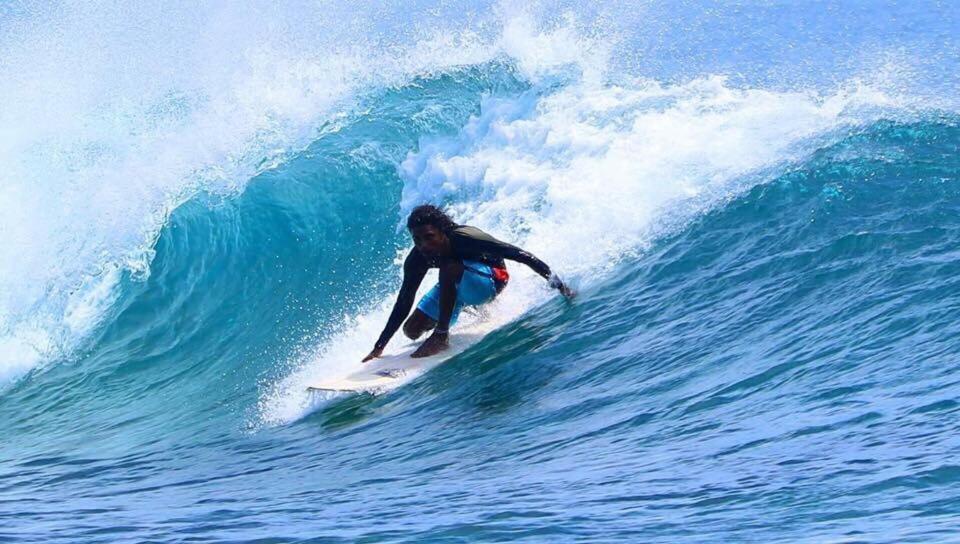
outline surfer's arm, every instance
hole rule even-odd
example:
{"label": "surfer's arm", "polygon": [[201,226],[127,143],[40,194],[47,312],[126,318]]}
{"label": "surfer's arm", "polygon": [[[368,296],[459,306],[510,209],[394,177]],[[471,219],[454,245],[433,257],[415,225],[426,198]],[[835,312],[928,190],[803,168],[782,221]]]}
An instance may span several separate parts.
{"label": "surfer's arm", "polygon": [[575,294],[560,278],[556,273],[552,272],[549,266],[532,254],[514,246],[510,246],[517,252],[510,254],[505,254],[504,258],[525,264],[548,281],[550,287],[558,290],[565,296],[569,298],[574,296]]}
{"label": "surfer's arm", "polygon": [[507,248],[503,254],[503,258],[524,264],[544,278],[549,280],[553,274],[549,266],[544,262],[532,254],[524,250],[508,244],[504,244]]}
{"label": "surfer's arm", "polygon": [[528,251],[499,240],[494,239],[486,242],[492,250],[498,254],[504,259],[510,260],[524,264],[549,282],[550,287],[558,290],[565,296],[570,297],[574,296],[574,292],[555,274],[547,264]]}
{"label": "surfer's arm", "polygon": [[417,291],[427,271],[427,267],[421,256],[414,249],[408,256],[404,263],[403,281],[392,311],[385,327],[375,345],[375,350],[383,350],[389,341],[399,328],[412,309]]}
{"label": "surfer's arm", "polygon": [[417,358],[431,356],[447,348],[448,344],[449,325],[455,305],[457,294],[458,284],[464,271],[464,266],[460,258],[444,259],[439,267],[439,305],[437,322],[432,335],[411,354],[411,358]]}
{"label": "surfer's arm", "polygon": [[447,334],[455,305],[457,296],[457,286],[463,273],[464,267],[461,261],[460,260],[450,261],[440,267],[439,280],[440,291],[439,295],[439,315],[434,334]]}

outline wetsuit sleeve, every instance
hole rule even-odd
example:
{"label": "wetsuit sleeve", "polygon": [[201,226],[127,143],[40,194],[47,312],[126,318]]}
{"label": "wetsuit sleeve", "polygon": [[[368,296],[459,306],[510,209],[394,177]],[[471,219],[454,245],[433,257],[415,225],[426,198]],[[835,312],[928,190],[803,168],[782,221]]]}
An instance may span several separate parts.
{"label": "wetsuit sleeve", "polygon": [[478,252],[497,255],[504,259],[515,261],[524,264],[529,267],[544,278],[549,278],[551,275],[551,270],[549,266],[532,254],[522,249],[492,237],[483,233],[485,236],[482,238],[476,237],[471,239],[470,242]]}
{"label": "wetsuit sleeve", "polygon": [[403,281],[396,302],[385,327],[376,343],[375,348],[383,349],[409,314],[412,308],[417,291],[428,269],[427,263],[420,253],[414,248],[404,261],[403,272]]}
{"label": "wetsuit sleeve", "polygon": [[511,245],[503,243],[511,248],[502,254],[504,259],[512,260],[524,264],[543,277],[548,279],[551,275],[551,270],[549,266],[532,254],[526,251]]}

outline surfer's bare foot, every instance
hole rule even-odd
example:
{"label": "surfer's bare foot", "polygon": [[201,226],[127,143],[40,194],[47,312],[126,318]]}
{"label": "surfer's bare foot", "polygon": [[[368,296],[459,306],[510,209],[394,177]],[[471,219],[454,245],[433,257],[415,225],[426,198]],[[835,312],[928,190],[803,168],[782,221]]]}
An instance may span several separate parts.
{"label": "surfer's bare foot", "polygon": [[367,362],[373,359],[381,356],[384,348],[374,348],[367,356],[362,359],[362,362]]}
{"label": "surfer's bare foot", "polygon": [[413,358],[420,358],[434,355],[449,348],[448,335],[444,333],[439,333],[435,332],[410,356]]}

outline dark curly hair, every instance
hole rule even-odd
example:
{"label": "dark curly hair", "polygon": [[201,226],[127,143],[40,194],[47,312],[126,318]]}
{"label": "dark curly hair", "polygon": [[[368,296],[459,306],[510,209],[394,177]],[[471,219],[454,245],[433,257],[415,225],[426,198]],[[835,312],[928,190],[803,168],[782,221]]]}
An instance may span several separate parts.
{"label": "dark curly hair", "polygon": [[407,220],[407,228],[410,229],[425,225],[432,225],[444,232],[457,226],[456,222],[440,208],[429,204],[425,204],[416,207],[412,210]]}

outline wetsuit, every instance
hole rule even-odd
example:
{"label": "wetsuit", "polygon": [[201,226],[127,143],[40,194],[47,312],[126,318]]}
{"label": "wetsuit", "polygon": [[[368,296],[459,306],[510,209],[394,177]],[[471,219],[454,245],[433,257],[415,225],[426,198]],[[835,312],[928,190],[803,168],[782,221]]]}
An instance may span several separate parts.
{"label": "wetsuit", "polygon": [[[545,278],[551,277],[551,271],[548,265],[531,254],[517,247],[497,239],[475,227],[460,225],[444,232],[449,239],[454,257],[461,260],[477,261],[495,269],[505,269],[505,259],[523,263]],[[439,266],[439,258],[427,258],[414,247],[406,258],[403,267],[404,272],[402,285],[395,305],[386,325],[375,346],[380,349],[386,346],[408,315],[414,303],[417,290],[428,270]]]}

